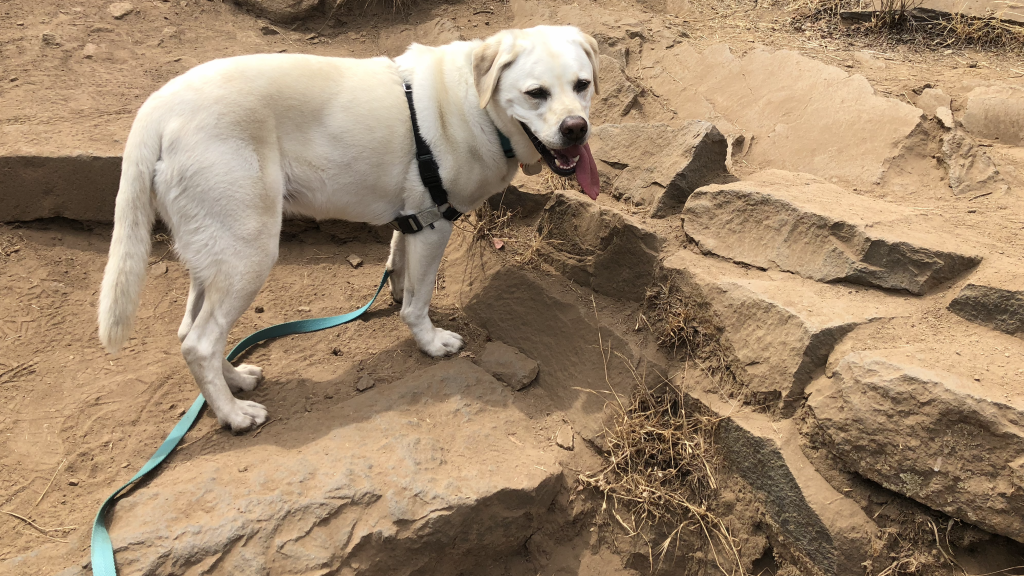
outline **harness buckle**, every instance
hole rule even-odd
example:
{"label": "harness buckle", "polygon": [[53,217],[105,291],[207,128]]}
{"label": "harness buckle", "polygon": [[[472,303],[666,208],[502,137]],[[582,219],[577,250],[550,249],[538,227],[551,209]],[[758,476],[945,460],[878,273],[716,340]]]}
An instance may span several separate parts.
{"label": "harness buckle", "polygon": [[420,231],[425,228],[415,213],[410,215],[400,216],[388,223],[390,227],[399,232],[405,234],[412,234]]}

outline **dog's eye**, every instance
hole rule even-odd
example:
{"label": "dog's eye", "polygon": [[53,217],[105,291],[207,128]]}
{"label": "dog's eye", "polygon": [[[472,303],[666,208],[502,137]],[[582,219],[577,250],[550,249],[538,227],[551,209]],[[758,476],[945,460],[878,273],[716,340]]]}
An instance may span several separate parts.
{"label": "dog's eye", "polygon": [[540,100],[546,99],[550,95],[547,89],[540,87],[529,90],[524,93],[533,98]]}
{"label": "dog's eye", "polygon": [[589,87],[591,83],[589,80],[581,79],[575,83],[574,88],[575,92],[580,93],[586,91]]}

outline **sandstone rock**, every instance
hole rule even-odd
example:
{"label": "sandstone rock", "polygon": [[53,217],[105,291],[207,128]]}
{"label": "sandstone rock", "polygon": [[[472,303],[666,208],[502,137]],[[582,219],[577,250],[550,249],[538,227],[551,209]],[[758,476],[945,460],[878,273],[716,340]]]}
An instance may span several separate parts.
{"label": "sandstone rock", "polygon": [[41,42],[47,46],[56,48],[62,46],[62,41],[58,35],[52,32],[47,31],[41,34]]}
{"label": "sandstone rock", "polygon": [[1002,258],[989,257],[950,303],[948,309],[964,319],[995,329],[1004,333],[1024,338],[1024,275],[1021,263]]}
{"label": "sandstone rock", "polygon": [[936,109],[935,115],[946,129],[951,129],[955,128],[955,121],[951,109],[947,107],[940,107]]}
{"label": "sandstone rock", "polygon": [[520,446],[511,444],[505,435],[508,428],[528,429],[531,421],[511,405],[511,392],[467,360],[445,361],[370,395],[361,395],[335,407],[318,432],[293,445],[286,435],[273,440],[287,425],[266,430],[261,439],[271,439],[268,444],[252,444],[241,450],[198,456],[167,469],[120,501],[110,527],[120,570],[127,574],[183,574],[196,568],[206,574],[270,574],[325,573],[387,575],[474,573],[474,566],[521,551],[560,488],[562,474],[551,448],[523,434]]}
{"label": "sandstone rock", "polygon": [[622,64],[612,57],[601,55],[599,65],[599,82],[601,94],[596,97],[592,104],[591,111],[591,123],[596,126],[618,122],[630,112],[640,92],[639,88],[626,76]]}
{"label": "sandstone rock", "polygon": [[[1019,5],[998,0],[923,0],[918,4],[914,4],[921,8],[951,14],[959,14],[981,18],[990,18],[995,17],[1002,20],[1009,20],[1024,24],[1024,16],[1019,9]],[[937,15],[931,14],[930,18],[934,19]]]}
{"label": "sandstone rock", "polygon": [[121,161],[120,156],[79,155],[75,156],[67,155],[39,156],[13,154],[0,156],[0,221],[23,221],[53,217],[63,217],[83,221],[112,222],[114,213],[114,204],[119,184]]}
{"label": "sandstone rock", "polygon": [[484,350],[476,360],[476,364],[496,378],[517,391],[523,389],[535,380],[539,370],[538,363],[523,354],[518,349],[499,342],[493,341],[486,344]]}
{"label": "sandstone rock", "polygon": [[927,88],[922,91],[921,95],[917,97],[915,104],[927,114],[932,115],[937,115],[938,108],[944,108],[948,110],[951,108],[951,100],[950,96],[946,95],[942,90],[934,88]]}
{"label": "sandstone rock", "polygon": [[656,235],[640,227],[629,218],[612,209],[601,207],[582,195],[558,192],[547,205],[537,227],[542,241],[539,251],[541,257],[569,279],[608,296],[636,301],[642,300],[644,293],[655,277],[660,243]]}
{"label": "sandstone rock", "polygon": [[734,371],[750,394],[752,404],[783,408],[787,414],[803,399],[805,387],[824,366],[837,342],[858,326],[875,319],[908,314],[916,305],[908,305],[898,297],[867,289],[851,289],[816,282],[788,274],[751,270],[682,250],[664,261],[664,270],[686,289],[698,290],[690,298],[703,298],[709,302],[723,331],[721,338],[735,358],[731,361]]}
{"label": "sandstone rock", "polygon": [[511,213],[516,213],[519,218],[531,218],[541,212],[551,199],[553,194],[550,190],[540,191],[528,190],[532,179],[517,175],[519,182],[525,186],[510,185],[501,193],[493,195],[487,201],[493,211],[503,209]]}
{"label": "sandstone rock", "polygon": [[871,545],[878,528],[854,502],[836,491],[816,471],[801,451],[799,435],[792,421],[772,422],[766,415],[738,410],[708,394],[690,394],[687,399],[694,407],[709,411],[720,418],[714,442],[722,454],[725,464],[758,492],[767,517],[777,537],[802,566],[801,574],[819,574],[827,576],[851,576],[865,573],[862,563],[871,555]]}
{"label": "sandstone rock", "polygon": [[947,169],[949,187],[953,190],[954,195],[963,195],[987,184],[994,182],[999,175],[999,171],[992,157],[987,152],[992,149],[978,146],[976,141],[962,130],[955,129],[942,138],[941,158]]}
{"label": "sandstone rock", "polygon": [[247,8],[257,15],[265,17],[278,22],[287,23],[296,21],[311,15],[319,6],[320,0],[235,0],[236,4]]}
{"label": "sandstone rock", "polygon": [[82,57],[85,59],[90,59],[94,58],[97,52],[98,48],[95,44],[87,43],[84,47],[82,53]]}
{"label": "sandstone rock", "polygon": [[363,392],[372,388],[375,386],[375,382],[372,376],[368,375],[362,375],[356,383],[355,387],[358,392]]}
{"label": "sandstone rock", "polygon": [[830,448],[853,471],[933,508],[998,534],[1024,542],[1024,422],[1024,403],[1019,395],[1005,400],[1002,391],[952,374],[906,361],[904,349],[849,353],[834,366],[831,378],[821,377],[810,386],[808,405]]}
{"label": "sandstone rock", "polygon": [[920,295],[940,284],[955,278],[978,264],[982,257],[967,254],[952,238],[930,229],[929,224],[909,209],[850,193],[810,175],[768,170],[736,184],[706,186],[692,195],[684,210],[684,227],[686,234],[696,240],[703,251],[762,268],[776,268],[822,282],[847,282],[882,288],[904,290]]}
{"label": "sandstone rock", "polygon": [[[529,389],[530,394],[543,398],[552,410],[563,412],[581,437],[599,444],[603,442],[605,399],[611,399],[611,385],[619,395],[629,395],[633,376],[625,362],[637,362],[637,355],[613,327],[597,320],[591,300],[581,301],[565,279],[533,272],[509,261],[491,247],[489,242],[473,242],[470,234],[456,234],[449,245],[445,270],[446,288],[472,323],[485,330],[492,339],[515,343],[518,349],[539,363],[538,377]],[[626,361],[615,354],[607,362],[598,347],[598,343],[624,356]]]}
{"label": "sandstone rock", "polygon": [[109,5],[108,10],[114,19],[122,19],[136,10],[131,3],[125,2],[120,2]]}
{"label": "sandstone rock", "polygon": [[728,173],[726,166],[728,147],[725,137],[711,123],[700,121],[690,121],[680,128],[673,128],[665,124],[648,124],[602,125],[593,130],[591,146],[599,167],[602,183],[613,197],[624,199],[648,207],[652,217],[664,217],[679,211],[691,193],[697,188],[716,181]]}
{"label": "sandstone rock", "polygon": [[985,139],[998,140],[1003,144],[1018,145],[1024,143],[1024,89],[1015,86],[997,85],[974,88],[967,96],[962,124],[974,136]]}
{"label": "sandstone rock", "polygon": [[562,427],[557,431],[555,439],[556,445],[566,450],[570,451],[574,450],[574,433],[571,426],[566,425]]}
{"label": "sandstone rock", "polygon": [[352,268],[356,268],[360,267],[363,263],[363,259],[357,255],[351,253],[346,259],[352,267]]}
{"label": "sandstone rock", "polygon": [[864,76],[851,74],[841,68],[810,59],[793,51],[755,48],[738,57],[727,45],[714,45],[700,51],[685,42],[671,49],[644,55],[644,79],[661,101],[678,113],[664,121],[679,122],[683,119],[700,119],[712,122],[724,133],[743,132],[755,138],[747,161],[753,165],[810,173],[829,179],[834,177],[855,186],[868,186],[877,181],[910,134],[921,122],[921,110],[907,103],[878,94]]}

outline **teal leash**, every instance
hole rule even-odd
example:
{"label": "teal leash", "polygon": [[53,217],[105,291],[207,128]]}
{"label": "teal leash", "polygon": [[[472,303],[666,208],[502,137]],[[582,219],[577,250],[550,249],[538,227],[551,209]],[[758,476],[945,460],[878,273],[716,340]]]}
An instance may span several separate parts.
{"label": "teal leash", "polygon": [[[205,398],[200,394],[192,405],[147,463],[124,485],[118,489],[103,502],[94,521],[91,542],[91,565],[94,576],[116,576],[113,547],[105,522],[105,515],[123,491],[153,470],[171,454],[194,423],[205,404]],[[381,281],[374,295],[368,303],[356,311],[337,316],[300,320],[279,324],[262,329],[250,335],[237,344],[227,356],[227,361],[232,361],[248,348],[260,342],[283,336],[318,331],[347,323],[363,315],[373,304],[388,280],[391,271],[385,270]]]}

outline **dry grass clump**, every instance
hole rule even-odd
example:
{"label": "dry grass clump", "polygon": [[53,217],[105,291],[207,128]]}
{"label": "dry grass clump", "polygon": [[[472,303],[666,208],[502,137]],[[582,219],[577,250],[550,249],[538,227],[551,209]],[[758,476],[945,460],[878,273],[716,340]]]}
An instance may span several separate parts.
{"label": "dry grass clump", "polygon": [[[956,13],[949,14],[920,8],[921,0],[873,0],[869,3],[862,0],[800,0],[789,7],[804,12],[793,19],[794,25],[801,27],[808,22],[820,22],[841,30],[846,34],[859,34],[873,36],[889,42],[920,44],[937,48],[969,48],[1000,49],[1024,52],[1024,25],[1000,18],[1000,14],[992,13],[979,17]],[[854,24],[845,27],[844,22]]]}
{"label": "dry grass clump", "polygon": [[470,214],[469,220],[474,241],[485,240],[499,240],[504,241],[510,239],[513,234],[512,223],[518,216],[518,210],[510,210],[500,205],[496,211],[490,204],[486,202]]}
{"label": "dry grass clump", "polygon": [[721,339],[722,331],[715,318],[711,305],[698,289],[685,290],[679,280],[670,277],[648,289],[637,323],[638,329],[647,328],[654,336],[659,346],[670,349],[675,356],[681,360],[693,362],[709,376],[725,384],[724,389],[734,388],[738,381],[727,360],[729,356]]}
{"label": "dry grass clump", "polygon": [[562,177],[547,169],[545,169],[539,176],[542,190],[551,192],[568,190],[572,191],[581,192],[583,191],[575,177]]}
{"label": "dry grass clump", "polygon": [[617,413],[613,423],[606,430],[609,464],[597,473],[580,477],[582,484],[596,488],[612,500],[612,506],[603,506],[632,537],[643,541],[647,548],[652,571],[657,571],[671,549],[676,555],[685,532],[696,532],[724,574],[738,573],[742,571],[736,544],[722,520],[712,513],[709,507],[717,495],[718,483],[715,476],[718,464],[714,443],[717,418],[685,408],[682,393],[668,382],[651,389],[645,378],[633,372],[637,383],[627,405],[616,397]]}

